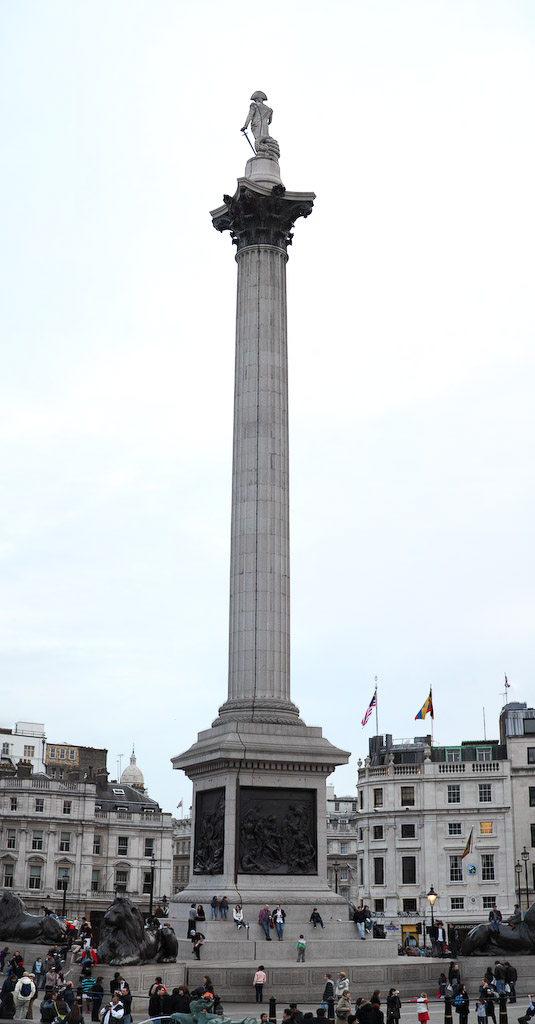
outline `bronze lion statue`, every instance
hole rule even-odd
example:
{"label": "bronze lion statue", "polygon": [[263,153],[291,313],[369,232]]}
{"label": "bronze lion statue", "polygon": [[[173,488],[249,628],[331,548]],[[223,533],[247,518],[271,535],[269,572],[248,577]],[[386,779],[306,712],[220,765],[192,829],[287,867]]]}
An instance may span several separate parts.
{"label": "bronze lion statue", "polygon": [[141,912],[128,897],[116,897],[113,903],[106,912],[103,918],[100,931],[100,942],[97,949],[98,962],[113,965],[133,965],[154,962],[163,963],[176,961],[178,946],[177,938],[171,926],[145,928]]}
{"label": "bronze lion statue", "polygon": [[506,923],[501,923],[496,931],[486,923],[481,924],[475,927],[467,934],[462,947],[462,955],[493,955],[497,953],[506,953],[515,955],[535,953],[535,903],[525,912],[524,919],[513,927]]}
{"label": "bronze lion statue", "polygon": [[41,917],[28,913],[25,909],[22,899],[11,891],[4,889],[0,898],[0,940],[25,941],[29,942],[40,941],[54,943],[61,942],[65,936],[65,925],[55,917],[48,915]]}

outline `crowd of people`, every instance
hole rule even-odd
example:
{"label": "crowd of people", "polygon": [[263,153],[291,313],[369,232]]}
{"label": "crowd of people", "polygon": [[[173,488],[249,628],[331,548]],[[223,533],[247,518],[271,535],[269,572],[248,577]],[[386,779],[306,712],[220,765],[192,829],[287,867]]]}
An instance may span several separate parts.
{"label": "crowd of people", "polygon": [[[276,937],[278,941],[283,942],[286,918],[286,913],[279,903],[271,910],[269,904],[265,904],[259,911],[257,922],[263,931],[266,941],[270,941]],[[187,938],[191,940],[192,946],[192,955],[200,961],[201,948],[206,938],[199,925],[206,921],[206,916],[204,908],[201,904],[192,903],[189,909],[187,924]],[[215,894],[210,902],[210,920],[228,921],[229,904],[226,895],[219,899]],[[232,911],[232,918],[238,930],[244,929],[249,938],[250,923],[245,920],[242,904],[236,904]],[[297,955],[297,962],[305,962],[306,939],[303,933],[298,936],[296,945]],[[319,928],[324,929],[324,923],[317,907],[313,907],[309,921],[314,929]]]}

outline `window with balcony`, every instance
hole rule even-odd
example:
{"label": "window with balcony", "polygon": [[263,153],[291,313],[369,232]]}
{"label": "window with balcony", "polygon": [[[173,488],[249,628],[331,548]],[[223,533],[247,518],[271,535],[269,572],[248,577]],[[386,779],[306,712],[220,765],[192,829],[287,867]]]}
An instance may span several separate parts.
{"label": "window with balcony", "polygon": [[100,869],[92,869],[91,884],[91,892],[99,892],[100,888]]}
{"label": "window with balcony", "polygon": [[68,800],[64,800],[66,801],[63,801],[63,814],[68,815],[70,815],[72,811],[72,801]]}
{"label": "window with balcony", "polygon": [[383,788],[376,788],[373,790],[374,806],[376,808],[383,807]]}
{"label": "window with balcony", "polygon": [[401,839],[412,839],[416,837],[416,828],[415,824],[411,823],[402,823],[401,828]]}
{"label": "window with balcony", "polygon": [[384,885],[384,857],[376,857],[373,859],[374,871],[374,885]]}
{"label": "window with balcony", "polygon": [[492,759],[492,747],[477,747],[476,750],[476,761],[481,762],[490,762]]}
{"label": "window with balcony", "polygon": [[35,746],[31,745],[24,745],[24,758],[33,758],[35,755]]}
{"label": "window with balcony", "polygon": [[481,875],[483,881],[495,880],[494,854],[481,854]]}
{"label": "window with balcony", "polygon": [[154,838],[145,838],[144,845],[144,857],[152,857],[154,854]]}
{"label": "window with balcony", "polygon": [[32,834],[32,850],[38,851],[43,850],[43,832],[35,830]]}
{"label": "window with balcony", "polygon": [[460,748],[450,748],[446,750],[446,763],[459,763],[461,759]]}
{"label": "window with balcony", "polygon": [[464,910],[464,897],[451,897],[450,902],[450,909],[453,911],[460,911]]}
{"label": "window with balcony", "polygon": [[383,840],[384,836],[384,827],[381,825],[374,825],[373,828],[373,840]]}
{"label": "window with balcony", "polygon": [[412,855],[407,857],[402,857],[402,880],[403,884],[416,884],[416,858]]}
{"label": "window with balcony", "polygon": [[100,855],[102,851],[102,836],[96,833],[93,838],[93,854]]}
{"label": "window with balcony", "polygon": [[40,798],[36,798],[35,803],[35,812],[38,813],[44,813],[44,799]]}
{"label": "window with balcony", "polygon": [[462,836],[462,824],[459,822],[448,822],[448,836],[452,837],[453,836]]}
{"label": "window with balcony", "polygon": [[60,832],[60,852],[69,852],[71,843],[71,832]]}
{"label": "window with balcony", "polygon": [[492,801],[492,785],[489,783],[480,783],[478,787],[479,793],[479,802],[483,802],[487,803]]}
{"label": "window with balcony", "polygon": [[493,826],[492,821],[480,821],[480,835],[484,836],[493,835]]}
{"label": "window with balcony", "polygon": [[4,869],[3,884],[5,888],[13,888],[14,870],[14,864],[8,863],[4,863]]}
{"label": "window with balcony", "polygon": [[128,871],[124,870],[117,870],[115,877],[115,888],[116,892],[121,893],[126,893],[128,890]]}
{"label": "window with balcony", "polygon": [[447,800],[448,804],[460,804],[460,784],[449,784],[447,787]]}
{"label": "window with balcony", "polygon": [[449,878],[451,882],[462,881],[462,857],[459,855],[450,855],[449,860]]}
{"label": "window with balcony", "polygon": [[415,791],[414,786],[401,786],[401,806],[414,806],[415,802]]}
{"label": "window with balcony", "polygon": [[7,829],[7,849],[13,850],[16,849],[16,829]]}
{"label": "window with balcony", "polygon": [[118,843],[117,850],[118,856],[128,856],[128,837],[122,836],[118,836]]}
{"label": "window with balcony", "polygon": [[42,867],[39,865],[31,865],[30,863],[29,872],[28,885],[29,889],[38,890],[42,888]]}

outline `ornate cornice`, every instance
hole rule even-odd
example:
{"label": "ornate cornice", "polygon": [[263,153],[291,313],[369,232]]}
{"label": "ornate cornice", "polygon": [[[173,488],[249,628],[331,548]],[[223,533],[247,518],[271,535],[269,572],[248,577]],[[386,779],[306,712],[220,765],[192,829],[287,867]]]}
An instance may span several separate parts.
{"label": "ornate cornice", "polygon": [[252,188],[241,181],[233,198],[227,195],[223,196],[224,206],[212,213],[214,227],[219,231],[230,231],[233,243],[237,245],[238,251],[248,246],[267,245],[280,248],[286,251],[293,239],[292,228],[298,218],[309,216],[312,211],[314,197],[309,194],[287,193],[283,185],[275,185],[271,190]]}

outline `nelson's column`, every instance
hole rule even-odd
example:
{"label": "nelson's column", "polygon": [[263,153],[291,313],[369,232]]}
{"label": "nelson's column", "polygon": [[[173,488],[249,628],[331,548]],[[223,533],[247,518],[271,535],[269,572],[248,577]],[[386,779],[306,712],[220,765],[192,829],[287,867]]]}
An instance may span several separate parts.
{"label": "nelson's column", "polygon": [[[211,214],[216,230],[231,232],[238,264],[232,490],[228,697],[210,728],[200,733],[195,745],[171,761],[193,781],[193,803],[191,873],[188,888],[173,897],[169,916],[175,919],[179,938],[186,940],[188,907],[193,901],[207,905],[214,894],[227,896],[231,907],[239,901],[256,937],[258,911],[265,902],[293,906],[291,922],[307,921],[313,907],[334,904],[339,915],[344,902],[329,889],[326,879],[326,779],[336,766],[347,762],[349,754],[323,739],[321,728],[305,726],[290,696],[290,612],[288,404],[286,264],[295,221],[312,213],[314,193],[286,191],[280,177],[278,143],[268,134],[272,116],[263,92],[254,92],[243,132],[250,124],[256,146],[233,195]],[[237,938],[233,927],[227,938]]]}

